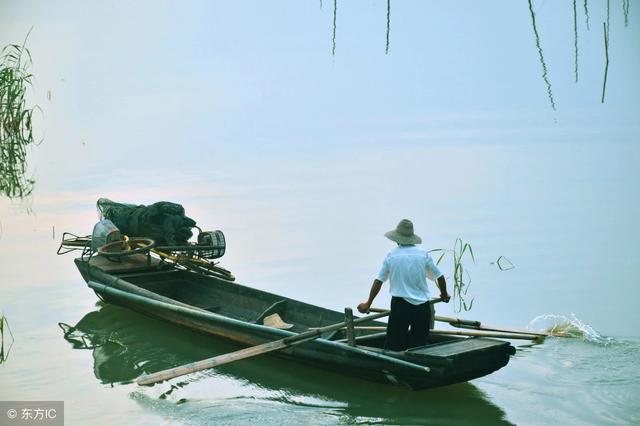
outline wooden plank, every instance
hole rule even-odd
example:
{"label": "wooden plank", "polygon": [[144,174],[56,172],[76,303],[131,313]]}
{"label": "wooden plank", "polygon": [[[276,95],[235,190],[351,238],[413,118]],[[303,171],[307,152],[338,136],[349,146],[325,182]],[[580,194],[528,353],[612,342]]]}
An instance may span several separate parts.
{"label": "wooden plank", "polygon": [[348,345],[352,347],[356,345],[355,336],[354,325],[354,321],[352,309],[347,307],[344,311],[345,311],[345,317],[346,329],[347,341]]}

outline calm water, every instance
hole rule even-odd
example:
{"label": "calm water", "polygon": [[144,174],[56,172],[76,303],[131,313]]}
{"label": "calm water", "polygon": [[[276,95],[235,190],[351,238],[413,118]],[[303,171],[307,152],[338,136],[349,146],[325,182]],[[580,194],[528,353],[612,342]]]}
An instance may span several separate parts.
{"label": "calm water", "polygon": [[[36,125],[45,142],[31,151],[29,161],[37,183],[33,197],[23,202],[0,200],[0,310],[7,318],[15,339],[0,370],[0,400],[65,400],[67,424],[301,424],[371,423],[390,424],[636,424],[640,422],[640,347],[637,264],[640,161],[640,8],[634,3],[595,1],[575,3],[570,1],[456,2],[404,2],[326,1],[139,3],[129,5],[115,3],[0,1],[0,46],[21,40],[33,25],[29,41],[36,80],[31,99],[44,109]],[[544,314],[574,318],[588,328],[582,339],[548,339],[543,345],[521,345],[508,366],[492,375],[463,384],[418,393],[352,379],[267,356],[241,362],[175,382],[142,389],[130,382],[145,368],[156,370],[236,349],[231,344],[192,333],[98,301],[75,269],[71,256],[55,256],[63,230],[88,235],[97,219],[95,202],[99,197],[144,204],[162,200],[178,201],[202,227],[225,230],[229,249],[222,262],[242,283],[334,309],[354,306],[367,296],[371,280],[391,243],[381,235],[405,216],[412,219],[427,248],[450,248],[458,236],[473,244],[476,264],[468,263],[474,306],[470,313],[456,314],[453,305],[438,306],[438,313],[523,328]],[[603,24],[609,22],[609,63],[604,104],[601,100],[605,63]],[[493,263],[502,255],[516,266],[503,272]],[[375,304],[387,306],[390,298],[383,290]]]}

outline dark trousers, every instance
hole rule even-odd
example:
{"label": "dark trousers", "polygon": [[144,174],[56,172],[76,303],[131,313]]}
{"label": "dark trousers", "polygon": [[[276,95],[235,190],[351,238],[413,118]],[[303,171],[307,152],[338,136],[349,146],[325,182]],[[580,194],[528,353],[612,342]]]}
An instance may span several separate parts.
{"label": "dark trousers", "polygon": [[385,349],[397,351],[402,351],[408,348],[426,345],[431,315],[431,310],[428,302],[418,305],[414,305],[399,297],[392,297],[391,306],[391,311],[387,326],[387,332],[385,345]]}

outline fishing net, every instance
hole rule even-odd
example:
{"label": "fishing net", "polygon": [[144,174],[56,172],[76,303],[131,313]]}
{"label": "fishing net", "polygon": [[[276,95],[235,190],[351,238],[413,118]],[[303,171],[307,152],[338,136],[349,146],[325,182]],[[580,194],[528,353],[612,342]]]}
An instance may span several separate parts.
{"label": "fishing net", "polygon": [[185,216],[183,205],[165,201],[157,202],[148,206],[120,203],[104,198],[100,198],[97,203],[100,219],[110,219],[122,233],[129,236],[147,237],[153,239],[157,245],[175,245],[186,244],[193,234],[191,229],[197,224],[194,220]]}

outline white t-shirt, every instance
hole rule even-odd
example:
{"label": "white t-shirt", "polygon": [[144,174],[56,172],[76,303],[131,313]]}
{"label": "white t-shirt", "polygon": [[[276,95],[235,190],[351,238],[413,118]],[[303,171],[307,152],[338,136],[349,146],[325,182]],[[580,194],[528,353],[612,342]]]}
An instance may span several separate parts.
{"label": "white t-shirt", "polygon": [[416,305],[424,303],[429,300],[430,293],[427,284],[426,277],[435,282],[442,274],[426,250],[414,245],[400,246],[391,250],[387,255],[378,274],[377,279],[384,282],[389,278],[390,286],[390,295],[403,298],[410,303]]}

